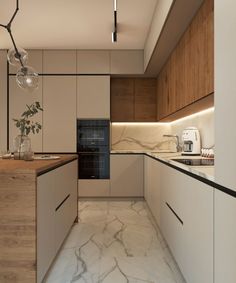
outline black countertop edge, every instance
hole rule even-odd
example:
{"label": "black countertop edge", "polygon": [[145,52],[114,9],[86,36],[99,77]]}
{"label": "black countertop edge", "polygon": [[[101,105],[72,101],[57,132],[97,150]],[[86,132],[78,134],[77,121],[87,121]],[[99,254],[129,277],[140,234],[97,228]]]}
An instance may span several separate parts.
{"label": "black countertop edge", "polygon": [[195,174],[179,167],[164,161],[160,159],[157,158],[159,157],[154,157],[149,155],[145,153],[144,154],[144,155],[149,157],[162,163],[183,173],[196,179],[202,182],[207,184],[208,185],[217,189],[231,196],[236,198],[236,191],[232,190],[214,182],[203,177]]}
{"label": "black countertop edge", "polygon": [[233,190],[223,186],[219,184],[205,178],[201,176],[195,174],[184,169],[169,163],[162,160],[157,157],[151,156],[148,154],[144,152],[145,153],[127,152],[112,152],[109,154],[120,155],[134,154],[137,155],[143,155],[147,156],[164,164],[183,173],[196,179],[204,183],[221,191],[235,198],[236,198],[236,191]]}
{"label": "black countertop edge", "polygon": [[61,163],[51,167],[47,169],[43,170],[38,173],[37,172],[37,177],[49,172],[55,169],[65,165],[78,159],[78,157],[74,157],[69,160],[66,160],[62,162]]}

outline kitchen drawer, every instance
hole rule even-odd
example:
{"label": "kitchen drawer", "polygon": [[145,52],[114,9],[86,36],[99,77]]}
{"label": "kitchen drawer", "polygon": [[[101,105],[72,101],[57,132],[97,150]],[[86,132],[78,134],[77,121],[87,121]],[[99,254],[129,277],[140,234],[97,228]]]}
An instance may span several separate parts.
{"label": "kitchen drawer", "polygon": [[74,190],[77,185],[74,180],[77,180],[77,160],[76,160],[56,169],[55,170],[56,177],[55,180],[55,208],[64,200],[66,196]]}
{"label": "kitchen drawer", "polygon": [[56,251],[59,249],[65,238],[69,230],[75,219],[75,216],[71,215],[71,205],[73,205],[73,199],[71,194],[68,194],[64,200],[63,204],[58,208],[55,214],[55,243]]}

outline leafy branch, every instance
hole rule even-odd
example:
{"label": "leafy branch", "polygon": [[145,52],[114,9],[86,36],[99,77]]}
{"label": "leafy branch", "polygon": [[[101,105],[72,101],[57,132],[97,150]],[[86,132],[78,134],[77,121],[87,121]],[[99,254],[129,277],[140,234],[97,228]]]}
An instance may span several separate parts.
{"label": "leafy branch", "polygon": [[36,114],[40,111],[43,111],[43,109],[40,104],[39,102],[36,102],[30,105],[26,105],[27,109],[22,113],[21,118],[17,119],[13,119],[14,122],[16,127],[19,128],[21,135],[27,135],[31,132],[34,134],[39,132],[42,128],[42,126],[40,123],[31,121],[30,119]]}

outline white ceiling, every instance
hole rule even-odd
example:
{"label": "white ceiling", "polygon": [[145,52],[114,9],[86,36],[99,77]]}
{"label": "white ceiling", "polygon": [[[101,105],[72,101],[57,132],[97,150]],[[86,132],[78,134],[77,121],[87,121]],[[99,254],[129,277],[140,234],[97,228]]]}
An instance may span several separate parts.
{"label": "white ceiling", "polygon": [[[12,32],[16,41],[17,45],[27,48],[70,49],[143,49],[157,0],[117,0],[118,20],[118,43],[112,45],[111,38],[111,34],[113,26],[113,0],[19,0],[20,5],[20,9],[12,25]],[[0,23],[5,24],[9,21],[15,8],[16,0],[0,0]],[[11,44],[8,33],[4,29],[0,29],[0,48],[10,48]]]}

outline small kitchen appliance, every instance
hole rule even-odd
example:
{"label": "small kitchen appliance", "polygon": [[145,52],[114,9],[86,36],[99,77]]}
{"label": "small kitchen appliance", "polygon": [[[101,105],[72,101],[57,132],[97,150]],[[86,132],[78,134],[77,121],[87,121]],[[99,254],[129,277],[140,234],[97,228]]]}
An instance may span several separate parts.
{"label": "small kitchen appliance", "polygon": [[182,137],[183,146],[182,151],[182,155],[200,155],[201,151],[201,143],[199,130],[195,127],[187,127],[187,128],[183,130]]}

